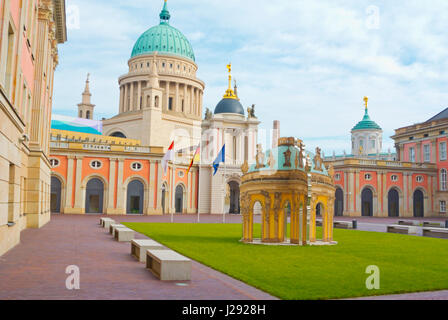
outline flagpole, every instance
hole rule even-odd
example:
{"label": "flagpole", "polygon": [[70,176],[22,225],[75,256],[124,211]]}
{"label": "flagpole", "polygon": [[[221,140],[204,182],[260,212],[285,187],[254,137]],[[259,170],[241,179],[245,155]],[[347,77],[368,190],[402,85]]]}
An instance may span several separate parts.
{"label": "flagpole", "polygon": [[[224,163],[225,172],[224,177],[224,190],[225,194],[224,199],[224,204],[223,209],[224,207],[223,216],[223,222],[225,225],[225,217],[226,215],[225,210],[226,212],[225,207],[225,200],[227,195],[226,193],[227,189],[227,185],[226,178],[227,170],[226,161]],[[224,159],[226,160],[226,159],[226,155]]]}
{"label": "flagpole", "polygon": [[171,213],[171,223],[174,223],[174,212],[176,205],[175,200],[175,196],[174,179],[175,170],[174,167],[174,160],[172,163],[172,172],[171,176],[172,184],[172,202],[174,206],[174,209],[172,206]]}

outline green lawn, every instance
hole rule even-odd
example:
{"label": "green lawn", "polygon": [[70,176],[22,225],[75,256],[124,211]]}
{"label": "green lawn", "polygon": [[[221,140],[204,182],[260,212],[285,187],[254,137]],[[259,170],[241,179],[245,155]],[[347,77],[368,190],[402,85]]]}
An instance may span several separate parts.
{"label": "green lawn", "polygon": [[[426,238],[402,235],[348,230],[334,230],[334,239],[340,243],[336,246],[314,247],[281,247],[243,244],[239,242],[243,228],[238,224],[187,224],[123,223],[127,226],[157,241],[186,256],[280,298],[285,299],[319,299],[340,298],[448,289],[448,240]],[[366,289],[365,282],[368,276],[365,272],[368,265],[377,265],[381,272],[381,289],[370,291]],[[260,234],[260,225],[254,225],[254,234]]]}

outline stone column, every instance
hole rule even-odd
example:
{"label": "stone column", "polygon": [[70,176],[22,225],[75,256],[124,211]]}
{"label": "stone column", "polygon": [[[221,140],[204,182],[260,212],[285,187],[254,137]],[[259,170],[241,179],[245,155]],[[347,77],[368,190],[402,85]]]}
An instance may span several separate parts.
{"label": "stone column", "polygon": [[180,107],[179,98],[179,82],[176,82],[175,91],[176,89],[175,93],[175,97],[174,110],[177,112],[181,111]]}
{"label": "stone column", "polygon": [[348,175],[348,199],[349,203],[347,204],[347,208],[350,216],[353,216],[354,210],[354,189],[354,172],[351,170],[349,170]]}
{"label": "stone column", "polygon": [[124,95],[123,108],[123,112],[125,112],[129,111],[128,98],[128,84],[125,84],[123,85],[124,89]]}
{"label": "stone column", "polygon": [[85,191],[85,187],[83,186],[82,185],[82,175],[83,157],[78,157],[77,155],[76,160],[76,178],[75,176],[76,183],[75,200],[75,204],[74,208],[80,210],[79,214],[80,213],[85,213],[84,198]]}
{"label": "stone column", "polygon": [[124,160],[119,158],[118,163],[118,171],[117,192],[117,203],[116,214],[124,214],[126,213],[125,202],[125,196],[123,190],[123,178]]}
{"label": "stone column", "polygon": [[169,105],[170,89],[170,82],[168,81],[166,81],[165,93],[166,97],[165,100],[166,98],[166,110],[169,110]]}
{"label": "stone column", "polygon": [[137,110],[141,110],[143,106],[142,91],[142,82],[140,81],[138,81],[138,85],[137,104]]}
{"label": "stone column", "polygon": [[361,199],[360,180],[360,174],[359,170],[355,170],[355,183],[356,197],[355,202],[356,206],[355,208],[355,212],[359,212],[362,216]]}
{"label": "stone column", "polygon": [[193,86],[190,86],[190,100],[189,98],[190,102],[190,114],[194,114],[194,105],[193,90],[194,90]]}
{"label": "stone column", "polygon": [[120,94],[119,109],[119,113],[122,113],[123,111],[123,104],[124,94],[124,90],[123,86],[120,86]]}
{"label": "stone column", "polygon": [[188,113],[187,110],[187,86],[188,85],[184,84],[184,91],[183,95],[184,107],[184,113]]}
{"label": "stone column", "polygon": [[129,110],[131,111],[135,110],[134,97],[134,82],[131,82],[130,85],[130,103]]}
{"label": "stone column", "polygon": [[67,179],[66,184],[67,182],[66,188],[66,192],[65,197],[66,195],[64,213],[69,213],[66,211],[70,211],[72,208],[72,199],[73,189],[74,169],[74,161],[75,157],[70,155],[71,156],[68,156]]}
{"label": "stone column", "polygon": [[115,205],[114,200],[116,177],[116,167],[117,159],[115,158],[110,158],[109,182],[107,203],[107,205],[104,211],[107,213],[113,212],[115,208],[114,207]]}
{"label": "stone column", "polygon": [[437,163],[437,143],[436,139],[433,139],[431,142],[431,162],[433,163]]}

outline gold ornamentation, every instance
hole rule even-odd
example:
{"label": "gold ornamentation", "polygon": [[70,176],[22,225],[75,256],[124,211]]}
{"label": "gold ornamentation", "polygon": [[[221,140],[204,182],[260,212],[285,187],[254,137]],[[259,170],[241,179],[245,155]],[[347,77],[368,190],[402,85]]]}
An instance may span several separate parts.
{"label": "gold ornamentation", "polygon": [[242,172],[244,175],[248,173],[247,172],[249,171],[249,166],[247,160],[246,160],[241,167]]}
{"label": "gold ornamentation", "polygon": [[368,108],[368,103],[369,99],[366,95],[366,97],[364,97],[365,107],[366,111]]}
{"label": "gold ornamentation", "polygon": [[268,161],[268,166],[269,164],[270,169],[274,169],[276,164],[276,161],[273,154],[272,150],[271,149]]}
{"label": "gold ornamentation", "polygon": [[314,162],[315,168],[313,168],[317,171],[323,171],[322,165],[323,167],[323,161],[321,155],[321,150],[318,146],[316,149],[316,154],[314,158]]}
{"label": "gold ornamentation", "polygon": [[265,156],[263,151],[262,146],[263,145],[259,144],[257,146],[256,164],[256,169],[264,168],[265,166],[264,162],[265,160]]}
{"label": "gold ornamentation", "polygon": [[284,167],[291,167],[291,152],[289,148],[288,149],[285,153],[284,151],[284,155],[285,159]]}

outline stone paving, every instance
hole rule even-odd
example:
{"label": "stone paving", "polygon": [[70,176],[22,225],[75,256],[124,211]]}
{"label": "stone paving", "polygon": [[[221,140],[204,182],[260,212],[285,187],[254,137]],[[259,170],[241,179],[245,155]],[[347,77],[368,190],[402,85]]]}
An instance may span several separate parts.
{"label": "stone paving", "polygon": [[[117,243],[98,223],[101,216],[53,215],[51,222],[41,229],[28,229],[22,232],[21,244],[0,257],[0,300],[45,300],[49,299],[64,300],[131,300],[268,300],[277,298],[205,266],[193,261],[192,282],[162,282],[157,279],[140,263],[130,256],[130,243]],[[448,291],[439,291],[388,296],[359,298],[373,300],[416,300],[425,299],[448,300]],[[359,230],[385,232],[387,225],[397,223],[397,218],[363,218],[357,218]],[[168,216],[111,216],[117,223],[126,222],[138,222],[169,223],[173,217]],[[65,282],[68,275],[64,272],[69,265],[79,265],[81,276],[81,290],[66,290]],[[222,223],[223,217],[219,215],[201,215],[200,223]],[[197,216],[183,216],[175,215],[174,223],[197,223]],[[226,223],[241,223],[241,217],[237,215],[226,215]],[[339,217],[335,220],[350,221],[354,218]],[[443,219],[423,219],[427,221],[443,221]],[[137,234],[136,238],[145,239],[143,235]],[[260,222],[260,217],[256,217],[254,222]]]}
{"label": "stone paving", "polygon": [[[99,226],[99,216],[52,216],[52,221],[40,230],[29,229],[22,232],[21,243],[0,258],[0,300],[45,300],[49,299],[64,300],[191,300],[262,300],[277,299],[263,292],[196,262],[192,263],[192,282],[163,282],[154,277],[151,272],[145,269],[145,265],[130,256],[130,244],[115,242],[109,233]],[[65,284],[67,278],[66,267],[74,264],[80,268],[80,290],[67,290]],[[115,217],[117,222],[134,221],[149,221],[143,217]],[[154,220],[163,222],[165,216]],[[138,234],[137,238],[146,238]]]}

